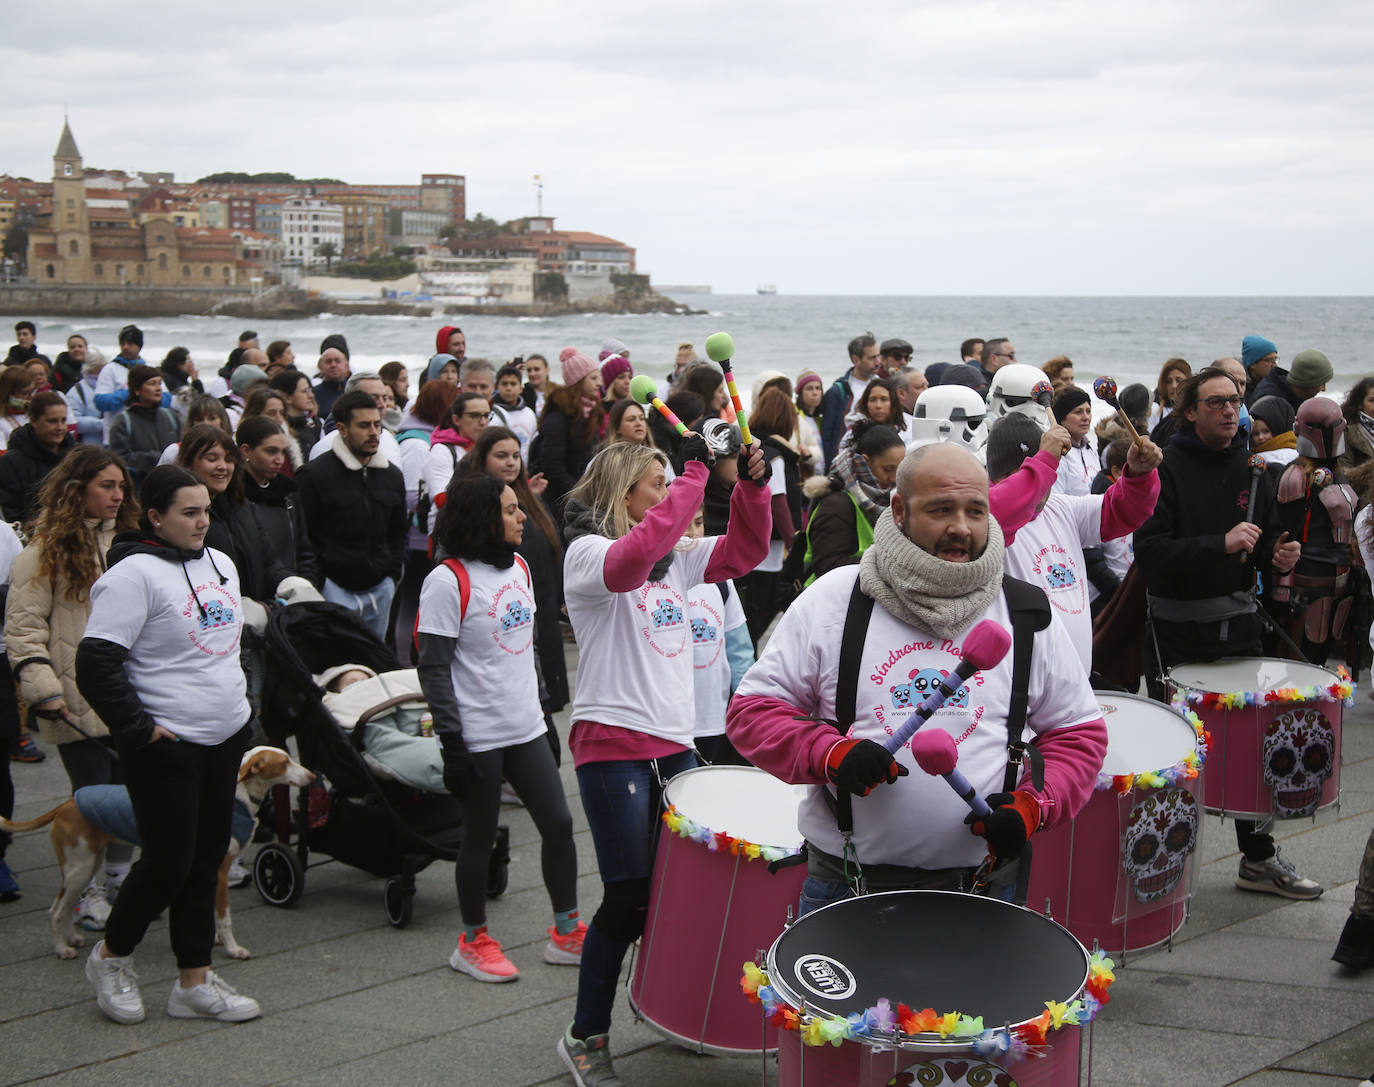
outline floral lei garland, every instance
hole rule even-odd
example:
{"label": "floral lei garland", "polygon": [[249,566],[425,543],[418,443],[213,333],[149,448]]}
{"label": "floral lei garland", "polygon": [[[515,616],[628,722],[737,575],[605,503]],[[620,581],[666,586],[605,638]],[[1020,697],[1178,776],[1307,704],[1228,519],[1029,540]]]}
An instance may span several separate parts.
{"label": "floral lei garland", "polygon": [[1320,701],[1340,701],[1348,708],[1353,706],[1356,687],[1347,668],[1338,665],[1338,680],[1333,684],[1278,688],[1270,690],[1221,693],[1184,689],[1183,696],[1189,705],[1207,710],[1220,709],[1237,709],[1254,706]]}
{"label": "floral lei garland", "polygon": [[1030,1055],[1044,1056],[1047,1033],[1065,1026],[1081,1026],[1090,1023],[1109,1000],[1109,990],[1115,979],[1113,960],[1096,950],[1091,957],[1083,998],[1068,1002],[1045,1001],[1045,1011],[1029,1022],[1010,1028],[986,1028],[982,1017],[971,1017],[957,1012],[937,1013],[932,1007],[917,1011],[900,1002],[894,1009],[887,997],[879,1000],[875,1006],[842,1019],[808,1009],[797,1010],[786,1004],[772,987],[767,974],[753,962],[744,963],[741,990],[750,1001],[761,1006],[770,1025],[799,1033],[803,1044],[840,1046],[845,1040],[899,1043],[926,1033],[967,1039],[975,1052],[986,1059],[1004,1057],[1016,1062]]}
{"label": "floral lei garland", "polygon": [[669,804],[662,817],[663,822],[671,832],[683,838],[694,840],[711,851],[727,853],[743,857],[749,861],[761,859],[770,863],[798,854],[801,847],[787,848],[756,844],[698,824]]}
{"label": "floral lei garland", "polygon": [[1099,772],[1095,788],[1099,791],[1114,789],[1118,794],[1125,795],[1137,786],[1155,789],[1177,784],[1180,780],[1196,780],[1205,761],[1210,745],[1210,733],[1205,729],[1199,716],[1181,703],[1176,702],[1175,707],[1193,729],[1197,740],[1196,749],[1185,756],[1171,767],[1157,771],[1148,771],[1137,774],[1113,775]]}

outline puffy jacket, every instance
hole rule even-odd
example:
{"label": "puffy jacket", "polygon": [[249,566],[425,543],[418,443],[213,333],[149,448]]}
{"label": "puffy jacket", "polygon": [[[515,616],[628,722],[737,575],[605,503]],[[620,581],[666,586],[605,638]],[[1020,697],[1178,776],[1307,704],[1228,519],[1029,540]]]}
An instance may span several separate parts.
{"label": "puffy jacket", "polygon": [[544,500],[555,510],[561,510],[564,499],[577,483],[586,470],[595,449],[596,437],[586,438],[580,420],[575,421],[553,403],[547,403],[539,428],[539,448],[537,462],[530,465],[530,473],[543,472],[549,481]]}
{"label": "puffy jacket", "polygon": [[98,445],[103,444],[104,427],[103,414],[95,405],[95,380],[83,377],[65,393],[69,411],[69,420],[76,423],[79,442]]}
{"label": "puffy jacket", "polygon": [[110,450],[121,457],[128,466],[136,482],[157,466],[163,450],[180,439],[181,426],[177,415],[168,407],[150,407],[140,404],[132,404],[112,420],[108,444]]}
{"label": "puffy jacket", "polygon": [[[6,651],[16,674],[22,699],[31,707],[58,696],[66,700],[68,715],[89,736],[108,736],[108,728],[78,691],[75,676],[76,649],[84,634],[91,608],[89,592],[76,602],[68,598],[69,581],[60,575],[55,586],[39,571],[43,545],[41,540],[31,543],[14,562],[5,614],[4,639]],[[93,547],[99,557],[98,569],[105,569],[105,556],[115,537],[114,522],[87,520],[86,524],[93,534]],[[46,741],[59,744],[82,740],[86,737],[65,724],[35,715],[41,734]]]}
{"label": "puffy jacket", "polygon": [[359,592],[376,587],[385,577],[400,578],[406,556],[408,528],[404,479],[401,470],[380,451],[364,466],[341,441],[302,467],[295,477],[307,526],[322,574],[344,589]]}
{"label": "puffy jacket", "polygon": [[40,442],[34,432],[31,424],[27,424],[14,432],[10,439],[8,450],[0,460],[0,507],[6,522],[27,521],[31,515],[36,514],[38,493],[46,477],[76,443],[68,433],[55,451]]}
{"label": "puffy jacket", "polygon": [[239,574],[240,588],[244,595],[260,602],[269,603],[274,599],[276,586],[292,572],[276,550],[255,505],[245,500],[236,501],[225,492],[212,499],[210,526],[204,545],[229,555]]}
{"label": "puffy jacket", "polygon": [[306,578],[319,588],[323,581],[309,537],[300,497],[295,481],[283,475],[279,475],[263,487],[250,478],[246,480],[245,495],[255,508],[263,528],[271,543],[273,553],[291,573]]}

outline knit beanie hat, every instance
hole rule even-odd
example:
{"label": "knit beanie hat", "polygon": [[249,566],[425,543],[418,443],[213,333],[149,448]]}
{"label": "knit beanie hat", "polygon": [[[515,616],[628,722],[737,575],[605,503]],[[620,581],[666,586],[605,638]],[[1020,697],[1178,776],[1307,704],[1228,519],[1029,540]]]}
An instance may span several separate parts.
{"label": "knit beanie hat", "polygon": [[1038,451],[1043,432],[1040,426],[1032,417],[1021,412],[1011,412],[997,421],[990,430],[986,448],[986,460],[989,479],[996,482],[1010,475],[1018,469],[1026,457],[1034,455]]}
{"label": "knit beanie hat", "polygon": [[603,347],[598,356],[598,360],[603,362],[613,355],[620,355],[627,359],[629,358],[630,351],[624,343],[614,338],[609,338],[603,342]]}
{"label": "knit beanie hat", "polygon": [[987,391],[987,380],[979,368],[965,364],[950,364],[940,376],[939,385],[962,385],[974,389],[981,396],[985,396]]}
{"label": "knit beanie hat", "polygon": [[801,393],[805,386],[813,382],[823,386],[824,382],[820,375],[813,370],[804,370],[799,374],[795,384],[795,390],[797,394]]}
{"label": "knit beanie hat", "polygon": [[251,364],[243,364],[236,368],[228,381],[232,392],[241,397],[245,397],[250,386],[258,382],[264,382],[268,381],[268,375],[260,368]]}
{"label": "knit beanie hat", "polygon": [[1296,354],[1289,369],[1288,381],[1291,386],[1307,388],[1315,388],[1330,381],[1334,373],[1333,367],[1326,355],[1315,349],[1306,349]]}
{"label": "knit beanie hat", "polygon": [[566,386],[575,385],[597,369],[595,364],[574,347],[568,346],[561,350],[559,356],[562,366],[562,383]]}
{"label": "knit beanie hat", "polygon": [[346,359],[351,359],[351,357],[345,337],[340,334],[332,334],[325,337],[321,342],[319,352],[321,355],[326,351],[332,348],[338,350],[344,355]]}
{"label": "knit beanie hat", "polygon": [[135,365],[129,369],[127,386],[130,394],[135,394],[149,380],[162,377],[161,369],[145,365]]}
{"label": "knit beanie hat", "polygon": [[1122,411],[1133,420],[1148,415],[1151,399],[1151,392],[1145,385],[1138,383],[1132,383],[1120,391],[1117,398]]}
{"label": "knit beanie hat", "polygon": [[1272,435],[1279,435],[1293,430],[1295,419],[1295,409],[1286,398],[1274,395],[1261,397],[1248,408],[1251,416],[1264,422]]}
{"label": "knit beanie hat", "polygon": [[608,388],[617,376],[628,371],[633,377],[633,369],[629,361],[623,354],[612,354],[603,360],[600,370],[603,387]]}
{"label": "knit beanie hat", "polygon": [[1052,408],[1055,420],[1061,423],[1073,411],[1083,404],[1091,404],[1091,397],[1087,392],[1076,386],[1071,385],[1061,390],[1053,399]]}
{"label": "knit beanie hat", "polygon": [[135,325],[129,324],[120,329],[118,336],[118,341],[121,345],[126,342],[133,342],[140,350],[144,345],[144,336],[141,330]]}
{"label": "knit beanie hat", "polygon": [[942,362],[929,364],[923,371],[929,386],[933,386],[941,384],[943,375],[949,368],[951,364]]}
{"label": "knit beanie hat", "polygon": [[1256,362],[1271,354],[1276,354],[1278,349],[1274,343],[1265,337],[1255,334],[1244,336],[1242,347],[1242,363],[1247,370]]}

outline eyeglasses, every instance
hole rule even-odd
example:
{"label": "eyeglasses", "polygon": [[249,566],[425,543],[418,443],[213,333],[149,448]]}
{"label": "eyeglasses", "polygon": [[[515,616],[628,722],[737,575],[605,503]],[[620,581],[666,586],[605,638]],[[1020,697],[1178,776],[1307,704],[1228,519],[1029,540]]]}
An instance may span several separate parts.
{"label": "eyeglasses", "polygon": [[999,352],[996,357],[1005,358],[1016,358],[1016,354],[1013,350],[1012,352]]}
{"label": "eyeglasses", "polygon": [[493,416],[492,412],[488,411],[486,412],[465,412],[461,414],[461,418],[474,420],[485,419],[490,420]]}
{"label": "eyeglasses", "polygon": [[1210,410],[1219,411],[1228,405],[1237,409],[1243,402],[1243,397],[1239,395],[1224,396],[1216,395],[1203,398],[1198,402],[1206,405]]}

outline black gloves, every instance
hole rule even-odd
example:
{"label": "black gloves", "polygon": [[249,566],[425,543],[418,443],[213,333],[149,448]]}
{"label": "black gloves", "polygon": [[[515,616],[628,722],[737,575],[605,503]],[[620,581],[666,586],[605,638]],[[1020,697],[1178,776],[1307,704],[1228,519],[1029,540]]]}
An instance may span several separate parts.
{"label": "black gloves", "polygon": [[1014,859],[1020,856],[1030,835],[1039,827],[1040,810],[1035,798],[1027,792],[1019,790],[1014,793],[997,793],[986,798],[989,807],[993,809],[990,815],[984,819],[972,814],[965,821],[970,824],[973,833],[986,839],[990,853],[997,859]]}
{"label": "black gloves", "polygon": [[826,757],[826,776],[841,790],[864,797],[876,785],[895,782],[899,776],[908,776],[908,769],[896,761],[886,749],[872,740],[846,738],[835,744]]}
{"label": "black gloves", "polygon": [[681,441],[679,448],[679,455],[684,465],[692,461],[699,461],[709,469],[714,465],[715,457],[709,445],[702,436],[694,432],[689,432]]}
{"label": "black gloves", "polygon": [[738,454],[738,477],[740,481],[750,480],[762,487],[767,487],[771,478],[772,472],[770,461],[765,453],[763,461],[764,470],[762,475],[755,481],[749,473],[749,459],[753,447],[746,447]]}
{"label": "black gloves", "polygon": [[461,801],[466,799],[470,782],[482,779],[481,774],[460,736],[441,733],[439,737],[443,756],[443,783],[453,796]]}

